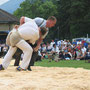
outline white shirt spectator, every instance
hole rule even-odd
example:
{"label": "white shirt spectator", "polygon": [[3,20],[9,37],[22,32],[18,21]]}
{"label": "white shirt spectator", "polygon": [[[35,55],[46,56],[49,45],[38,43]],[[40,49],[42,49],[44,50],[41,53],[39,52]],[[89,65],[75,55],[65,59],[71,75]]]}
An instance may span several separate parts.
{"label": "white shirt spectator", "polygon": [[77,45],[79,44],[83,44],[82,43],[81,41],[77,41]]}
{"label": "white shirt spectator", "polygon": [[83,55],[84,53],[85,55],[86,49],[84,46],[81,50]]}
{"label": "white shirt spectator", "polygon": [[63,43],[66,47],[67,45],[67,43],[65,39],[63,42]]}
{"label": "white shirt spectator", "polygon": [[38,55],[41,56],[42,56],[40,50],[38,50]]}
{"label": "white shirt spectator", "polygon": [[57,46],[61,46],[61,41],[60,39],[57,43]]}
{"label": "white shirt spectator", "polygon": [[56,49],[54,46],[52,49],[52,51],[56,52],[58,55],[59,53],[60,52],[58,47],[56,45]]}
{"label": "white shirt spectator", "polygon": [[52,48],[55,43],[53,40],[50,44]]}
{"label": "white shirt spectator", "polygon": [[46,45],[44,43],[42,47],[42,52],[46,52]]}
{"label": "white shirt spectator", "polygon": [[47,46],[48,51],[49,50],[53,48],[49,45],[50,46]]}

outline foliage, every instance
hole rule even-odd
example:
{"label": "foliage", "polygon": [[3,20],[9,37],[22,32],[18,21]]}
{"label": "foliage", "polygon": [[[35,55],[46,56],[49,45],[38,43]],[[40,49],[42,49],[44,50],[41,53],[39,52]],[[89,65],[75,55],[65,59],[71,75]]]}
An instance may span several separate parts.
{"label": "foliage", "polygon": [[90,18],[89,20],[90,15],[89,12],[90,14],[90,9],[89,4],[90,6],[90,1],[88,0],[60,0],[59,4],[60,3],[59,9],[60,13],[60,17],[61,21],[59,25],[60,25],[60,30],[62,30],[62,33],[65,34],[63,38],[67,37],[69,38],[78,37],[82,37],[87,35],[85,34],[90,34],[90,26],[89,28],[90,22]]}
{"label": "foliage", "polygon": [[47,41],[51,41],[49,40],[57,38],[60,39],[71,39],[75,37],[84,37],[82,36],[86,37],[86,34],[90,34],[90,6],[89,7],[90,3],[90,0],[26,0],[26,1],[22,3],[18,9],[14,12],[14,15],[18,17],[19,19],[22,16],[26,16],[31,18],[40,17],[47,19],[50,16],[56,16],[57,18],[57,23],[55,27],[50,29],[53,29],[51,30],[50,31],[46,39],[44,40]]}
{"label": "foliage", "polygon": [[[52,2],[52,0],[48,0],[50,1],[46,0],[45,2],[42,2],[42,0],[35,0],[34,2],[30,2],[33,0],[26,0],[25,2],[21,3],[20,8],[17,9],[14,13],[14,15],[18,17],[19,18],[22,16],[26,16],[31,18],[40,17],[46,19],[50,16],[56,16],[58,12],[57,11],[57,6],[53,3],[56,1]],[[45,41],[50,41],[51,38],[55,38],[52,36],[54,36],[54,32],[50,31],[49,35],[46,37]]]}
{"label": "foliage", "polygon": [[37,0],[33,3],[29,2],[32,0],[26,0],[25,2],[21,3],[20,8],[19,8],[14,12],[15,13],[13,14],[19,18],[22,16],[26,16],[31,18],[40,17],[47,19],[48,17],[53,15],[53,16],[57,14],[57,7],[58,6],[54,5],[55,4],[51,1],[46,0],[45,2],[42,2],[42,0]]}

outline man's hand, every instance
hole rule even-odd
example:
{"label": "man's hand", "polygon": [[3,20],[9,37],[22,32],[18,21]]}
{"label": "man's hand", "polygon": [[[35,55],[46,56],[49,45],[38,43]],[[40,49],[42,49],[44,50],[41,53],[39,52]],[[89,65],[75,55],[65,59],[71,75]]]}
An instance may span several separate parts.
{"label": "man's hand", "polygon": [[20,25],[15,25],[14,28],[17,29],[18,29]]}
{"label": "man's hand", "polygon": [[37,52],[40,46],[39,44],[38,47],[37,45],[34,49],[33,47],[34,52]]}

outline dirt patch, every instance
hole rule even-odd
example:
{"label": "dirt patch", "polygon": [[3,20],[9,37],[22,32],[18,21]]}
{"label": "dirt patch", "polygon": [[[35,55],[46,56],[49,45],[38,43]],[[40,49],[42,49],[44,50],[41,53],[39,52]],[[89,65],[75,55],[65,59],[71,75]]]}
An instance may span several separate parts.
{"label": "dirt patch", "polygon": [[7,70],[1,71],[0,72],[0,90],[90,90],[90,70],[88,70],[81,68],[66,68],[52,67],[48,68],[50,67],[41,67],[37,66],[31,67],[33,71],[20,71],[22,72],[16,71],[16,67],[13,66],[13,60]]}

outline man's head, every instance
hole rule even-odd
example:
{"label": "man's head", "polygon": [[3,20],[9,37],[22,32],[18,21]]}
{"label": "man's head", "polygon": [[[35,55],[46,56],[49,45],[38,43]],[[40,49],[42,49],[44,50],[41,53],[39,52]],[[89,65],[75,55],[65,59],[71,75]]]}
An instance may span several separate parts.
{"label": "man's head", "polygon": [[51,16],[47,19],[46,26],[46,27],[50,28],[54,26],[55,26],[55,25],[57,21],[56,17],[52,16]]}

